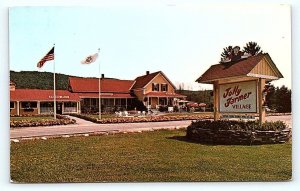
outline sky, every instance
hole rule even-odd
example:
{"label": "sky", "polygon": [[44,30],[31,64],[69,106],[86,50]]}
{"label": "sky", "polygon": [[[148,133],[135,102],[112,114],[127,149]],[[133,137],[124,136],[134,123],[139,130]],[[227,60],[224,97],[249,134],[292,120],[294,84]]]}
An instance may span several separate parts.
{"label": "sky", "polygon": [[[273,82],[275,86],[285,85],[291,89],[291,26],[290,9],[289,5],[251,4],[194,4],[171,4],[147,6],[138,5],[122,6],[80,7],[14,7],[9,9],[9,56],[10,70],[19,71],[44,71],[53,72],[53,62],[47,62],[41,70],[36,67],[37,62],[55,45],[55,72],[65,74],[86,77],[99,77],[99,72],[98,68],[100,63],[102,73],[107,77],[132,80],[148,71],[152,72],[163,71],[174,84],[184,83],[186,89],[195,90],[212,89],[212,85],[199,84],[194,81],[213,64],[217,64],[220,60],[220,55],[225,47],[230,45],[243,47],[248,41],[254,41],[258,43],[263,51],[268,53],[285,78]],[[97,52],[100,47],[100,54],[97,61],[89,65],[84,65],[80,63],[86,56]]]}

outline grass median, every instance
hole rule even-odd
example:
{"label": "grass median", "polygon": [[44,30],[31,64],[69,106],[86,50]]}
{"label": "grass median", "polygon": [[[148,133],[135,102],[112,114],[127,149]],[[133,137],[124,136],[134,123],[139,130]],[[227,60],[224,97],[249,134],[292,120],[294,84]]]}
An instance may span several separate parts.
{"label": "grass median", "polygon": [[144,182],[153,181],[260,181],[282,181],[291,179],[292,170],[291,157],[291,152],[292,148],[290,143],[284,144],[252,146],[236,146],[214,145],[206,145],[189,142],[185,139],[185,131],[181,130],[174,131],[163,131],[145,132],[141,134],[120,134],[105,136],[75,137],[70,138],[26,141],[11,144],[11,179],[15,182],[37,183],[46,182],[125,182],[140,181]]}

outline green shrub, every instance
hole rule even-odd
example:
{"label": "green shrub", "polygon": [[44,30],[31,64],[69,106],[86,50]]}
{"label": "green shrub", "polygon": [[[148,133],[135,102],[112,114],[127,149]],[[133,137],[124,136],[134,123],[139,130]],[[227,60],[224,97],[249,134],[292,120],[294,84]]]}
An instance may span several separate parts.
{"label": "green shrub", "polygon": [[[54,116],[52,115],[30,115],[32,116],[26,115],[26,117],[22,116],[17,116],[20,117],[24,117],[24,119],[20,120],[11,120],[10,122],[10,126],[11,128],[20,127],[28,127],[45,126],[62,125],[75,124],[76,122],[76,120],[70,118],[62,115],[57,115],[57,119],[46,119],[34,120],[31,118],[29,117],[35,117],[50,116]],[[25,118],[28,117],[28,119]]]}
{"label": "green shrub", "polygon": [[246,131],[265,130],[279,131],[282,130],[287,129],[287,125],[283,122],[282,121],[270,122],[266,122],[264,123],[260,126],[258,121],[246,121],[248,122],[240,121],[218,120],[219,121],[202,120],[197,120],[199,121],[192,122],[192,123],[189,127],[206,129],[217,130],[215,131],[222,130],[242,130]]}

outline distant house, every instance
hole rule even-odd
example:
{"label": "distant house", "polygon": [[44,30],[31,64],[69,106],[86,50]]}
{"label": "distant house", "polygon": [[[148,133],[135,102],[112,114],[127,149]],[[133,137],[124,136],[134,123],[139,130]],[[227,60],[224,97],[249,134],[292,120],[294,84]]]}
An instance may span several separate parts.
{"label": "distant house", "polygon": [[186,98],[186,96],[175,93],[176,88],[174,85],[166,76],[162,71],[155,72],[153,73],[149,73],[149,71],[146,71],[146,74],[142,76],[137,77],[133,86],[132,89],[134,93],[137,97],[139,100],[143,101],[144,105],[148,107],[149,108],[156,108],[159,106],[172,106],[177,105],[177,100]]}
{"label": "distant house", "polygon": [[[145,75],[137,77],[135,80],[124,80],[109,78],[105,78],[103,74],[100,80],[100,87],[101,91],[100,96],[102,109],[108,112],[121,108],[125,109],[132,108],[133,101],[137,99],[150,109],[158,108],[160,106],[173,106],[178,105],[178,100],[187,98],[186,96],[175,93],[176,89],[172,82],[168,79],[164,73],[160,71],[151,73],[148,70]],[[61,114],[68,113],[96,113],[99,109],[99,78],[91,78],[69,77],[69,84],[67,90],[56,90],[57,108],[57,113]],[[10,111],[11,115],[34,114],[53,113],[53,100],[54,94],[53,90],[27,89],[16,89],[15,84],[11,81],[10,94],[11,104]]]}
{"label": "distant house", "polygon": [[16,87],[16,84],[14,82],[10,81],[10,91],[14,91]]}

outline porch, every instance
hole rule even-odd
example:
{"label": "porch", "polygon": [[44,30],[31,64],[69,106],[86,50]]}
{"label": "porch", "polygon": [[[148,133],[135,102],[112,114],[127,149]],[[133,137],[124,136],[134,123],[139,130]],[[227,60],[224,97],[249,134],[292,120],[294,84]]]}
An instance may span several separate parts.
{"label": "porch", "polygon": [[149,109],[157,109],[161,106],[165,106],[163,107],[169,106],[171,107],[178,106],[180,100],[185,100],[186,98],[186,96],[175,93],[161,92],[151,92],[147,94],[146,94],[144,98],[144,105]]}

